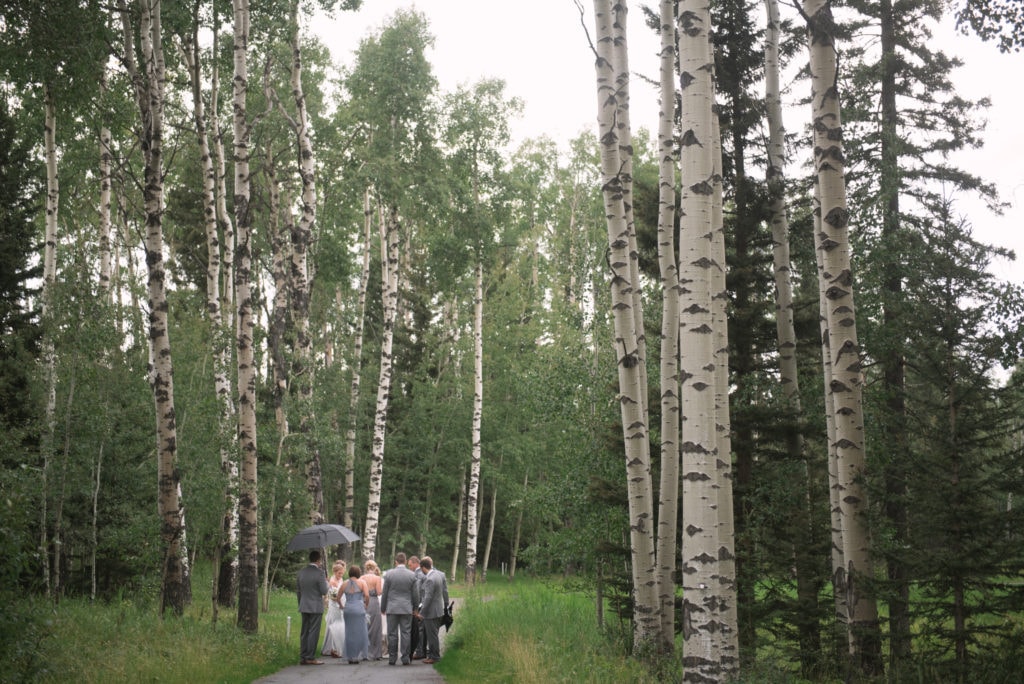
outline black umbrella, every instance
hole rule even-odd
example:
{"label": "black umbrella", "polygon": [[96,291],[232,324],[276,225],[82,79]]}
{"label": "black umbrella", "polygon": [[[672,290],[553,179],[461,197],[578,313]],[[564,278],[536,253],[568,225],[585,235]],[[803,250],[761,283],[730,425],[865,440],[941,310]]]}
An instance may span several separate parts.
{"label": "black umbrella", "polygon": [[319,524],[304,529],[299,532],[291,539],[286,547],[287,551],[316,548],[322,548],[339,544],[348,544],[360,539],[359,535],[343,525],[333,524]]}

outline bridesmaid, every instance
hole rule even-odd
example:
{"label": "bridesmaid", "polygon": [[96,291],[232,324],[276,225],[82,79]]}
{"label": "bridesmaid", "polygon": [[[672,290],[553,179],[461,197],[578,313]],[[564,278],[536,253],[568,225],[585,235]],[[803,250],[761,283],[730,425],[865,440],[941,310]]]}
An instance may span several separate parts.
{"label": "bridesmaid", "polygon": [[343,593],[345,601],[343,610],[345,629],[345,656],[350,664],[357,664],[362,660],[367,659],[368,653],[367,609],[369,602],[369,591],[361,575],[360,566],[354,565],[349,568],[349,578],[343,586]]}
{"label": "bridesmaid", "polygon": [[380,606],[380,598],[383,588],[383,581],[380,575],[380,569],[374,561],[369,560],[364,563],[364,573],[362,577],[369,591],[369,601],[367,607],[369,618],[368,625],[369,647],[369,660],[382,660],[382,639],[383,633]]}

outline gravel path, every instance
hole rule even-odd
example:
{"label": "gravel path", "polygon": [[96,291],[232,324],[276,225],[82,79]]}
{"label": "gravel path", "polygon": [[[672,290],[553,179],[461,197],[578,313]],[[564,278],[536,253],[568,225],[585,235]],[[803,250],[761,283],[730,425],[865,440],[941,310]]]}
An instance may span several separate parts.
{"label": "gravel path", "polygon": [[[319,666],[301,666],[297,664],[285,668],[276,673],[255,680],[253,684],[335,684],[340,682],[359,684],[443,683],[444,679],[431,665],[427,665],[421,660],[413,660],[410,665],[404,666],[399,663],[394,666],[389,665],[386,658],[379,661],[363,661],[357,664],[349,664],[347,660],[320,656],[324,664]],[[439,633],[442,655],[444,652],[446,629],[441,629]],[[296,654],[299,646],[296,640]]]}

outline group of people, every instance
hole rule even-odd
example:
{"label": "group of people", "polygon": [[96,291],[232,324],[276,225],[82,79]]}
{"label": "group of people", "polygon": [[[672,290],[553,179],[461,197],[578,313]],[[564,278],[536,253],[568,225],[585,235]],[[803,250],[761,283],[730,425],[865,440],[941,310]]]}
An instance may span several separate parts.
{"label": "group of people", "polygon": [[319,665],[324,663],[316,657],[325,602],[327,606],[326,631],[320,655],[345,658],[352,664],[367,660],[381,660],[385,653],[382,618],[386,618],[386,653],[389,665],[408,665],[420,658],[429,665],[440,660],[439,632],[449,599],[445,573],[433,567],[431,557],[418,558],[399,552],[395,557],[395,566],[382,575],[376,563],[367,560],[362,569],[357,565],[348,566],[347,579],[345,560],[334,561],[331,578],[325,576],[320,550],[313,549],[309,554],[309,564],[299,571],[297,581],[297,597],[301,616],[300,647],[300,665]]}

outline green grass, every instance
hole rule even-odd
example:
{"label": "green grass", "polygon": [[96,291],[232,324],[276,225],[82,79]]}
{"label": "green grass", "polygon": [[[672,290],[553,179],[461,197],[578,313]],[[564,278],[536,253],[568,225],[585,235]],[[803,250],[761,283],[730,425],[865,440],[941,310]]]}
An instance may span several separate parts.
{"label": "green grass", "polygon": [[[299,621],[293,592],[281,588],[272,593],[269,611],[260,613],[259,634],[247,636],[235,627],[235,610],[221,610],[217,624],[213,624],[210,602],[203,599],[209,587],[207,578],[194,578],[194,601],[181,618],[159,619],[154,600],[127,599],[93,603],[81,598],[66,598],[55,607],[38,599],[16,598],[18,620],[26,621],[19,629],[25,643],[15,645],[21,655],[18,665],[0,670],[0,682],[76,683],[155,682],[172,684],[247,683],[297,662]],[[603,631],[597,628],[592,597],[566,590],[560,582],[494,580],[471,589],[454,583],[449,589],[456,602],[456,623],[446,636],[445,656],[436,667],[450,684],[469,682],[611,682],[652,683],[679,678],[654,675],[625,655],[625,647],[614,631]]]}
{"label": "green grass", "polygon": [[650,683],[675,680],[679,677],[656,676],[625,656],[623,645],[610,633],[597,628],[593,598],[565,590],[561,583],[522,579],[512,583],[500,580],[467,590],[460,600],[456,595],[455,625],[446,637],[445,655],[436,667],[450,684],[476,682],[529,684],[534,683],[583,682],[598,684],[605,682]]}
{"label": "green grass", "polygon": [[[154,606],[138,604],[129,600],[94,605],[82,599],[65,599],[47,615],[49,636],[41,643],[39,669],[31,679],[41,683],[74,681],[83,683],[140,682],[182,683],[215,682],[227,684],[246,683],[296,662],[298,645],[298,617],[293,593],[280,590],[273,594],[269,613],[261,613],[258,635],[246,635],[235,627],[235,610],[221,611],[218,623],[212,624],[210,602],[199,604],[194,602],[180,619],[159,619]],[[292,616],[292,633],[287,636],[287,619]]]}

